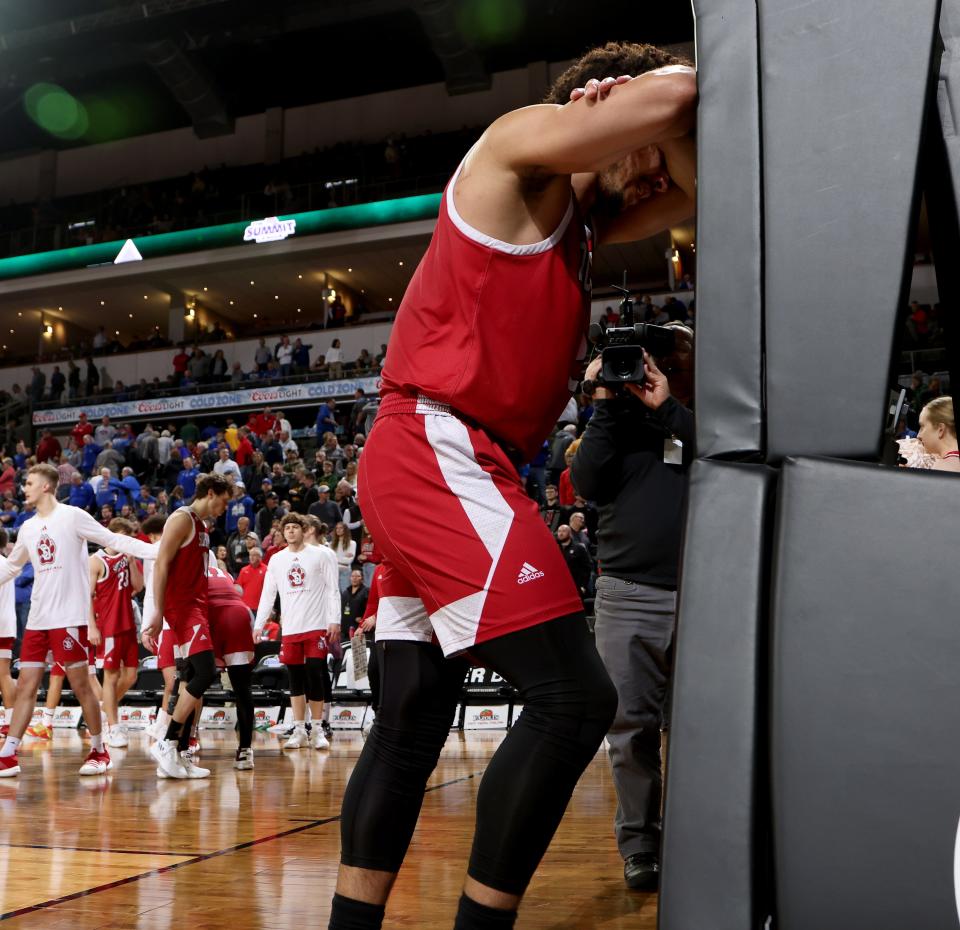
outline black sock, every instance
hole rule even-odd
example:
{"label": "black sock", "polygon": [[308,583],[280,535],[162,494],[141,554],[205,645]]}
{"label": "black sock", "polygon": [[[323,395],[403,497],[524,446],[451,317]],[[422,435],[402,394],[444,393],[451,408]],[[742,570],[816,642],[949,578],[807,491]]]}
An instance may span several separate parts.
{"label": "black sock", "polygon": [[183,724],[179,723],[172,719],[171,719],[167,729],[165,739],[168,740],[178,741],[182,730]]}
{"label": "black sock", "polygon": [[384,907],[355,900],[335,894],[333,899],[330,920],[327,930],[381,930],[385,911]]}
{"label": "black sock", "polygon": [[181,752],[188,750],[193,729],[193,725],[196,715],[196,711],[192,711],[183,724],[179,735],[178,748]]}
{"label": "black sock", "polygon": [[479,903],[462,894],[460,900],[454,930],[513,930],[517,917],[517,911],[492,908]]}

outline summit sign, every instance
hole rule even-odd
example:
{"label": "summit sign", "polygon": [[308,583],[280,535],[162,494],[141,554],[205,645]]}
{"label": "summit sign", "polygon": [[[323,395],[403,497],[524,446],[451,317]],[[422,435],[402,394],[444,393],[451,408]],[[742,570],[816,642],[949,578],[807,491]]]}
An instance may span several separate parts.
{"label": "summit sign", "polygon": [[254,241],[260,243],[280,241],[296,233],[296,219],[281,220],[276,217],[269,217],[264,219],[252,222],[244,229],[244,242]]}

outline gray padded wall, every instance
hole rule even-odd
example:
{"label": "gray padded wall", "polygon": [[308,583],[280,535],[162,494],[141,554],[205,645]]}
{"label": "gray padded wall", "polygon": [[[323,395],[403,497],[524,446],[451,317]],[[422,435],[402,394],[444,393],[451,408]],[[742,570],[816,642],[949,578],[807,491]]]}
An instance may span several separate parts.
{"label": "gray padded wall", "polygon": [[760,161],[756,8],[754,0],[694,0],[700,101],[697,128],[698,147],[697,276],[696,423],[699,456],[728,456],[755,453],[762,448],[762,364]]}
{"label": "gray padded wall", "polygon": [[765,689],[757,687],[761,666],[766,667],[764,627],[765,599],[766,529],[776,473],[767,467],[699,460],[691,468],[671,708],[659,913],[659,930],[753,930],[763,924],[767,900],[765,850],[759,838],[768,821],[765,805],[759,811],[756,803],[757,779],[763,777],[765,745],[758,745],[758,704]]}
{"label": "gray padded wall", "polygon": [[956,571],[960,483],[955,475],[899,470],[826,460],[799,459],[785,462],[779,488],[772,601],[772,779],[778,930],[957,930],[958,918],[954,884],[954,854],[960,815],[960,574]]}
{"label": "gray padded wall", "polygon": [[[878,454],[885,412],[891,356],[897,316],[906,292],[903,285],[914,216],[916,169],[940,0],[853,0],[799,3],[795,0],[758,0],[760,19],[765,286],[767,457],[810,454],[868,458]],[[843,385],[843,416],[835,416],[838,384]]]}

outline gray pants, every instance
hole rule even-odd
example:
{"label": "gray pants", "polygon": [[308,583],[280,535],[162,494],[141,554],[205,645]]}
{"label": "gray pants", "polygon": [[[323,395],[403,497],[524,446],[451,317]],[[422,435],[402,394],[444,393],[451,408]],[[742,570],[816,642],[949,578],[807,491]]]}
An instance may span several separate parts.
{"label": "gray pants", "polygon": [[661,730],[671,668],[675,619],[676,593],[671,591],[602,575],[597,580],[595,606],[596,620],[595,631],[597,648],[618,692],[619,703],[617,714],[607,740],[618,804],[615,820],[616,839],[622,858],[639,853],[660,853],[662,774],[661,765]]}

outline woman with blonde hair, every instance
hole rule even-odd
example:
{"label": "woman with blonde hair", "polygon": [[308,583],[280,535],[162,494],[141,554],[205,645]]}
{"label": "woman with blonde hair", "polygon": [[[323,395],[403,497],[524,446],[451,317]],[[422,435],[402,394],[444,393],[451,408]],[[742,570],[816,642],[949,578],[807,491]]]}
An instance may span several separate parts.
{"label": "woman with blonde hair", "polygon": [[917,437],[923,445],[925,451],[934,457],[933,470],[960,472],[960,452],[958,446],[954,409],[952,398],[947,395],[935,398],[925,405],[919,416],[920,428]]}

